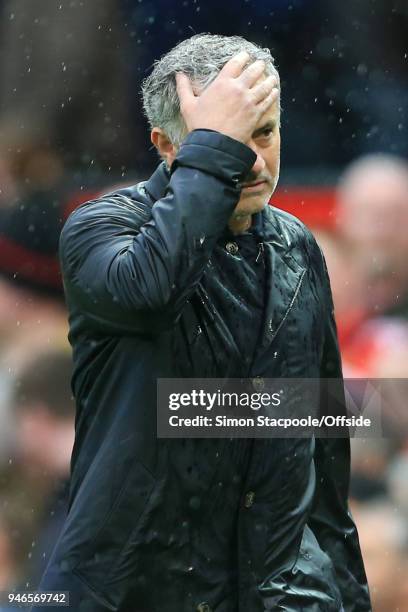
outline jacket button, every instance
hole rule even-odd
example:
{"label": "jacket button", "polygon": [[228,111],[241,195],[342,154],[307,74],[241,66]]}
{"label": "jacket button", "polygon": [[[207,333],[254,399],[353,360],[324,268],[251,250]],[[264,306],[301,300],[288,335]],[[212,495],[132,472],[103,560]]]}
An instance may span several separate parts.
{"label": "jacket button", "polygon": [[244,500],[244,504],[245,508],[251,508],[254,502],[255,498],[255,493],[252,491],[250,491],[246,493]]}
{"label": "jacket button", "polygon": [[263,378],[259,376],[258,376],[252,379],[252,385],[254,389],[258,392],[262,390],[264,388],[265,384],[265,382]]}
{"label": "jacket button", "polygon": [[228,253],[234,255],[238,252],[239,248],[236,242],[228,242],[225,247]]}
{"label": "jacket button", "polygon": [[212,609],[207,602],[203,602],[197,605],[197,612],[212,612]]}

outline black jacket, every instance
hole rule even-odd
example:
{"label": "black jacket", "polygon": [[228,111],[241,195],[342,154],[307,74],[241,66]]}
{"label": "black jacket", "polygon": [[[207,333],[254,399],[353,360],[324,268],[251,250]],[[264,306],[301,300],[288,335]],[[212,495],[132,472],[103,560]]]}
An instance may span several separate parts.
{"label": "black jacket", "polygon": [[40,587],[70,590],[80,611],[119,610],[123,612],[260,612],[264,610],[350,612],[371,610],[356,529],[347,507],[349,476],[349,441],[345,439],[210,439],[157,440],[156,434],[156,379],[162,377],[338,377],[341,373],[329,284],[322,255],[310,232],[297,219],[270,206],[256,217],[266,263],[267,279],[265,313],[257,349],[250,363],[245,360],[230,325],[228,299],[236,290],[233,276],[222,274],[232,256],[225,247],[225,227],[240,196],[240,182],[252,166],[256,156],[248,147],[216,132],[196,130],[186,138],[169,173],[162,163],[148,181],[87,203],[72,213],[61,236],[61,256],[75,366],[73,387],[77,402],[76,437],[72,460],[72,478],[67,522]]}

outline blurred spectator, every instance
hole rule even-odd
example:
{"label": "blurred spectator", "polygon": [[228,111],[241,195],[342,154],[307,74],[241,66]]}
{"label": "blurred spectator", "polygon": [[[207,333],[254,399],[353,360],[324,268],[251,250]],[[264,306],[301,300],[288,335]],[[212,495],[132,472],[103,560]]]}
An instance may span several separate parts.
{"label": "blurred spectator", "polygon": [[387,481],[391,499],[395,506],[399,508],[408,526],[408,445],[404,452],[396,456],[390,464],[387,470]]}
{"label": "blurred spectator", "polygon": [[0,344],[1,348],[0,369],[9,374],[17,373],[27,359],[34,352],[48,347],[59,346],[63,347],[67,344],[66,335],[66,313],[64,303],[46,295],[32,291],[10,282],[6,282],[0,278]]}
{"label": "blurred spectator", "polygon": [[359,158],[348,167],[340,179],[338,191],[338,233],[317,232],[317,238],[325,255],[330,274],[345,376],[350,377],[387,378],[407,377],[408,333],[408,237],[405,226],[408,222],[408,165],[403,159],[381,154]]}
{"label": "blurred spectator", "polygon": [[314,232],[318,243],[324,254],[330,277],[332,290],[339,341],[342,353],[344,377],[363,376],[367,373],[362,363],[348,357],[349,347],[367,316],[367,310],[365,298],[364,278],[361,271],[357,266],[353,265],[354,259],[353,251],[348,248],[344,240],[333,232],[327,232],[319,230]]}
{"label": "blurred spectator", "polygon": [[0,276],[0,461],[8,454],[10,445],[11,411],[9,401],[10,390],[14,380],[29,359],[38,352],[50,348],[67,346],[67,327],[65,306],[62,301],[29,290],[11,282],[3,280]]}
{"label": "blurred spectator", "polygon": [[102,163],[105,169],[109,167],[119,168],[130,161],[129,109],[123,57],[126,52],[126,40],[120,36],[121,28],[116,3],[112,0],[96,3],[82,2],[78,0],[44,0],[40,3],[28,3],[24,0],[5,0],[0,8],[1,23],[0,38],[0,80],[3,85],[0,91],[0,133],[2,150],[13,154],[32,145],[36,147],[48,146],[59,151],[66,166],[85,166]]}
{"label": "blurred spectator", "polygon": [[25,367],[15,382],[13,401],[16,424],[17,457],[28,472],[40,472],[46,476],[65,478],[68,472],[73,439],[73,422],[75,407],[70,386],[72,363],[70,353],[53,350],[36,356]]}
{"label": "blurred spectator", "polygon": [[408,164],[405,160],[389,155],[379,154],[359,158],[348,167],[340,179],[338,191],[338,215],[339,231],[353,250],[356,266],[361,266],[367,279],[365,288],[369,310],[374,314],[386,313],[393,316],[398,315],[408,319],[408,233],[406,229],[408,225]]}
{"label": "blurred spectator", "polygon": [[387,480],[386,476],[388,464],[392,455],[392,445],[387,439],[367,438],[355,438],[351,440],[352,455],[351,453],[351,470],[352,474],[350,490],[350,494],[352,499],[359,502],[366,502],[375,500],[384,497],[388,495]]}
{"label": "blurred spectator", "polygon": [[352,510],[359,532],[360,542],[373,604],[373,612],[406,612],[408,599],[408,583],[406,579],[408,568],[408,542],[407,523],[389,502],[380,501],[370,504],[355,504]]}
{"label": "blurred spectator", "polygon": [[0,459],[9,451],[10,409],[7,399],[13,379],[25,364],[36,352],[46,350],[57,346],[67,347],[67,324],[61,277],[59,272],[58,249],[59,234],[62,226],[64,212],[60,205],[59,200],[55,200],[49,192],[35,191],[15,205],[0,208]]}
{"label": "blurred spectator", "polygon": [[[358,321],[353,328],[349,328],[346,334],[342,331],[340,342],[346,377],[359,376],[369,378],[408,378],[408,321],[386,317],[373,317]],[[342,329],[342,324],[339,318],[339,328]]]}
{"label": "blurred spectator", "polygon": [[28,583],[35,588],[58,536],[67,508],[69,468],[74,436],[74,404],[70,389],[71,359],[69,353],[54,350],[38,355],[27,364],[16,381],[13,392],[14,442],[14,458],[3,472],[1,483],[3,507],[19,519],[19,529],[14,531],[13,548],[20,561],[19,572],[20,585]]}
{"label": "blurred spectator", "polygon": [[4,511],[0,510],[0,592],[16,585],[17,567],[16,555],[13,549],[12,532],[12,525]]}
{"label": "blurred spectator", "polygon": [[11,167],[11,163],[8,154],[7,156],[0,152],[0,208],[4,205],[13,201],[16,197],[17,184],[14,179]]}
{"label": "blurred spectator", "polygon": [[324,254],[330,275],[344,374],[346,378],[357,377],[369,378],[408,377],[408,321],[397,317],[375,316],[370,306],[371,295],[367,290],[368,277],[370,273],[366,265],[360,264],[364,259],[367,248],[372,252],[373,248],[360,243],[357,237],[351,245],[344,236],[319,230],[314,233]]}

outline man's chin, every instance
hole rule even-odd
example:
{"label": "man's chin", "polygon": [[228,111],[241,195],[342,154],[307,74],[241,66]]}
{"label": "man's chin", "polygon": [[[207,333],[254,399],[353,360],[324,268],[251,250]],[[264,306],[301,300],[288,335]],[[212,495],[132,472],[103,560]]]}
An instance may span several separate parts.
{"label": "man's chin", "polygon": [[234,216],[240,216],[251,215],[261,211],[267,206],[269,202],[272,195],[272,192],[265,195],[266,194],[258,195],[260,194],[249,196],[242,196],[236,207],[234,211]]}

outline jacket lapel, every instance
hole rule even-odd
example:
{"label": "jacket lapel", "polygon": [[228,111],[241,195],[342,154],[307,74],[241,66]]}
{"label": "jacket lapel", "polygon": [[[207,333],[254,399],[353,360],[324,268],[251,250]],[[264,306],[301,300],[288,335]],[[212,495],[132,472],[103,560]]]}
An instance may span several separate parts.
{"label": "jacket lapel", "polygon": [[282,327],[294,304],[307,269],[299,264],[291,253],[293,246],[289,234],[280,226],[272,208],[268,206],[263,213],[263,238],[266,273],[266,290],[264,318],[260,343],[255,355],[256,360],[272,343]]}

